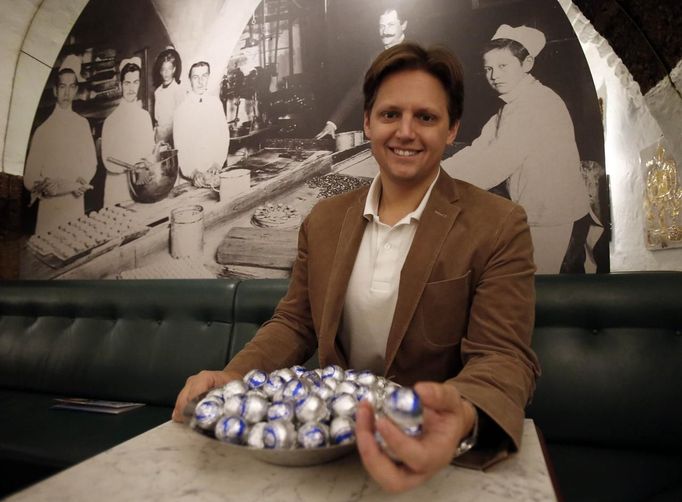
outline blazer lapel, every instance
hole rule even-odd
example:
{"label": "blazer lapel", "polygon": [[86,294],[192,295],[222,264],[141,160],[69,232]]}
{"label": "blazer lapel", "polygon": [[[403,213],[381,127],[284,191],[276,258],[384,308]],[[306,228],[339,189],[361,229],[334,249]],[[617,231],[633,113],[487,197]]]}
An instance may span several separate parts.
{"label": "blazer lapel", "polygon": [[326,344],[329,350],[327,353],[336,353],[341,362],[347,363],[345,355],[340,354],[335,346],[339,325],[349,281],[367,222],[363,215],[366,192],[357,198],[355,202],[347,209],[339,236],[334,258],[331,264],[331,268],[322,315],[319,344]]}
{"label": "blazer lapel", "polygon": [[386,350],[384,373],[387,373],[393,362],[401,342],[412,319],[416,308],[433,267],[445,240],[460,211],[460,207],[452,203],[458,198],[452,179],[441,170],[441,172],[420,220],[409,252],[402,268],[399,286],[399,292],[392,324],[389,333]]}

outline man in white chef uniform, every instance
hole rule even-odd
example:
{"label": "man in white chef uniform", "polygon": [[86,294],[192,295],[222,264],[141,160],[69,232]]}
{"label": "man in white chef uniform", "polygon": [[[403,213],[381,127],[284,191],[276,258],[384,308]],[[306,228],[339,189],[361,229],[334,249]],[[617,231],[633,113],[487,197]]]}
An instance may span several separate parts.
{"label": "man in white chef uniform", "polygon": [[[316,135],[316,139],[320,139],[328,135],[334,138],[338,128],[354,110],[362,109],[362,87],[364,80],[364,71],[355,83],[347,92],[335,108],[331,116],[321,131]],[[384,50],[394,46],[405,41],[408,22],[404,15],[399,12],[397,7],[389,7],[384,10],[379,18],[379,34]]]}
{"label": "man in white chef uniform", "polygon": [[154,146],[154,132],[150,115],[148,111],[142,108],[141,103],[138,99],[141,74],[141,58],[135,57],[122,60],[119,65],[119,74],[123,97],[116,109],[108,116],[104,123],[102,133],[102,158],[107,172],[104,193],[104,206],[111,206],[118,203],[132,200],[128,184],[126,169],[120,165],[110,161],[110,157],[133,165],[145,159],[152,157]]}
{"label": "man in white chef uniform", "polygon": [[82,79],[80,75],[81,61],[76,55],[69,55],[64,60],[57,74],[54,91],[57,102],[53,112],[36,130],[31,141],[24,172],[24,186],[31,192],[32,197],[40,199],[35,232],[40,233],[84,215],[85,208],[83,194],[92,187],[90,183],[96,172],[97,161],[95,148],[89,123],[86,119],[72,110],[72,103],[78,92],[78,84]]}
{"label": "man in white chef uniform", "polygon": [[220,170],[226,161],[229,145],[229,131],[222,104],[216,96],[207,93],[210,71],[210,66],[207,62],[199,61],[192,65],[189,71],[191,91],[177,109],[174,116],[173,125],[173,137],[175,147],[178,151],[178,158],[180,170],[183,177],[194,180],[203,173]]}
{"label": "man in white chef uniform", "polygon": [[580,161],[571,118],[563,100],[552,90],[542,84],[530,74],[536,57],[544,47],[546,41],[543,33],[536,29],[524,26],[516,27],[501,25],[484,49],[483,63],[487,81],[505,104],[484,126],[479,137],[470,145],[442,163],[443,169],[452,176],[488,190],[507,180],[510,198],[522,206],[527,214],[535,251],[534,259],[539,274],[558,274],[570,240],[574,222],[590,212],[588,193],[580,171]]}

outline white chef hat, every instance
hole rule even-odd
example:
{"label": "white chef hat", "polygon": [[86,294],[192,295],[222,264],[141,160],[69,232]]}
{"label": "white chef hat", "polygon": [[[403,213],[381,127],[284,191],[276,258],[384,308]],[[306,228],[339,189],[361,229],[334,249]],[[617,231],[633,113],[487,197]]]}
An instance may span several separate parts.
{"label": "white chef hat", "polygon": [[85,81],[81,75],[81,58],[74,54],[70,54],[65,57],[59,68],[59,72],[64,69],[68,69],[74,72],[79,83]]}
{"label": "white chef hat", "polygon": [[508,39],[513,40],[523,45],[531,56],[536,57],[544,47],[546,42],[545,35],[537,29],[525,26],[513,27],[503,23],[496,31],[491,40],[502,39]]}
{"label": "white chef hat", "polygon": [[138,56],[132,56],[134,57],[122,59],[119,65],[119,72],[128,64],[134,64],[138,66],[140,69],[142,66],[142,62],[140,57]]}

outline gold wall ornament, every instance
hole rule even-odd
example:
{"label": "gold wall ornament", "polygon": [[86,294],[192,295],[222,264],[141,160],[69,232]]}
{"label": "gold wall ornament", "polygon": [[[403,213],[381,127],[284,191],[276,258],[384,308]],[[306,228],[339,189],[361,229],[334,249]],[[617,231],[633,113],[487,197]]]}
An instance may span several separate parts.
{"label": "gold wall ornament", "polygon": [[646,191],[644,205],[646,216],[646,245],[648,249],[657,250],[672,247],[682,247],[682,222],[680,218],[680,211],[682,207],[682,187],[680,186],[676,162],[671,157],[667,157],[665,149],[660,143],[653,158],[646,163]]}

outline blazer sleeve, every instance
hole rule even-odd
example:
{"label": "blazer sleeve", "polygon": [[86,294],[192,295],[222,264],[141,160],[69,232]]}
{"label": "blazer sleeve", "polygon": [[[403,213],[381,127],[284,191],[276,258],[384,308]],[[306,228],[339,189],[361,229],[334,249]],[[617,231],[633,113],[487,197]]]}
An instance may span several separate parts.
{"label": "blazer sleeve", "polygon": [[480,420],[479,439],[480,445],[470,453],[458,458],[455,463],[476,467],[485,467],[505,457],[509,450],[517,450],[520,445],[526,406],[535,388],[535,382],[540,373],[539,363],[530,345],[534,321],[535,302],[533,250],[530,232],[523,209],[516,205],[501,223],[495,243],[475,288],[467,332],[461,343],[462,370],[450,382],[457,388],[461,395],[478,407]]}
{"label": "blazer sleeve", "polygon": [[287,293],[277,306],[272,318],[262,325],[254,337],[229,363],[225,369],[243,374],[255,368],[270,372],[277,369],[303,363],[312,356],[317,348],[317,340],[313,324],[308,293],[308,237],[309,217],[304,220],[299,231],[297,257],[294,264]]}

